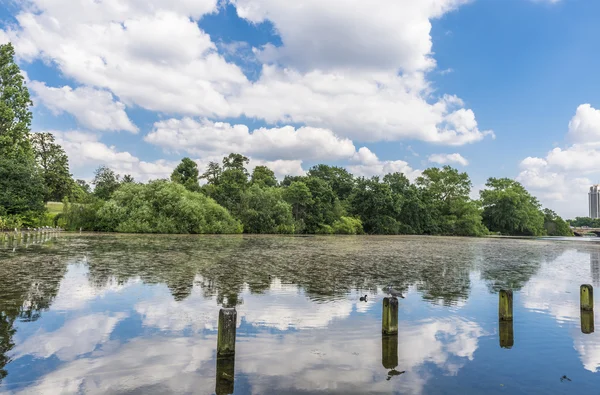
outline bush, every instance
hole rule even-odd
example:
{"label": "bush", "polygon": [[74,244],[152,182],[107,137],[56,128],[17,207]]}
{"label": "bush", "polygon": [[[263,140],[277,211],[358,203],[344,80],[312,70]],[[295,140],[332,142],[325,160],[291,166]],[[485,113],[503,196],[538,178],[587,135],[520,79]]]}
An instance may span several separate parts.
{"label": "bush", "polygon": [[96,230],[124,232],[129,233],[180,233],[203,234],[225,234],[242,232],[242,225],[231,216],[229,212],[214,201],[200,193],[188,191],[184,186],[169,181],[159,180],[144,184],[125,184],[112,194],[112,198],[99,208],[95,224]]}
{"label": "bush", "polygon": [[333,233],[338,234],[343,234],[352,235],[363,234],[363,229],[361,220],[357,218],[349,217],[342,217],[333,223]]}

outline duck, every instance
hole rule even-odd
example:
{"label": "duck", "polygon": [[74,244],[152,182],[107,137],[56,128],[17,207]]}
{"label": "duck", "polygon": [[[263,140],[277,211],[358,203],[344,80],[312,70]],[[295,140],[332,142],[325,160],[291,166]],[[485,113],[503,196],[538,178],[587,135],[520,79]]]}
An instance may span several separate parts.
{"label": "duck", "polygon": [[388,285],[387,289],[386,287],[386,292],[392,296],[397,297],[404,298],[401,291],[396,290],[391,287],[391,285]]}
{"label": "duck", "polygon": [[360,301],[362,301],[366,302],[367,300],[367,295],[362,296],[360,297]]}

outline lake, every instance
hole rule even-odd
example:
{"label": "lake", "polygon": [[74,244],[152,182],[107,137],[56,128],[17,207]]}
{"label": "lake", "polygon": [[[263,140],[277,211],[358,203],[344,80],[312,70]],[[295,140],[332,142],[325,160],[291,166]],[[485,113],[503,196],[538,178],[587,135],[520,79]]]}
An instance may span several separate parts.
{"label": "lake", "polygon": [[[586,316],[582,330],[578,288],[585,283],[600,287],[600,244],[592,241],[398,237],[156,236],[66,234],[47,241],[13,247],[0,243],[0,394],[212,394],[217,390],[216,369],[217,322],[220,307],[237,307],[237,336],[233,388],[235,394],[533,394],[599,393],[600,381],[600,330],[590,334],[593,316]],[[390,284],[406,295],[399,303],[399,336],[381,336],[383,288]],[[514,323],[498,324],[498,290],[514,290]],[[232,390],[220,383],[220,394]],[[367,302],[358,300],[366,293]]]}

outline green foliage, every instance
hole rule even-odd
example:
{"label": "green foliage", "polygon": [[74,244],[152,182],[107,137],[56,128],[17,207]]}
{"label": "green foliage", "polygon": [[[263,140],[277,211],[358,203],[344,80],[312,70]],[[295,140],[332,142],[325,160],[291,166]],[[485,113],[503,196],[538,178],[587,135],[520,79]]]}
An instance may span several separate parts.
{"label": "green foliage", "polygon": [[265,166],[256,166],[253,171],[250,181],[252,185],[258,185],[261,187],[273,187],[277,186],[277,180],[273,171]]}
{"label": "green foliage", "polygon": [[545,234],[544,223],[544,215],[540,209],[540,205],[535,197],[531,196],[519,182],[506,178],[489,178],[486,184],[487,189],[480,191],[483,208],[483,222],[490,231],[499,232],[506,235],[517,235],[538,236]]}
{"label": "green foliage", "polygon": [[35,158],[41,169],[41,174],[44,180],[45,188],[45,201],[60,201],[64,197],[70,195],[72,190],[75,186],[71,177],[67,155],[60,145],[56,144],[54,136],[50,133],[32,133],[31,140]]}
{"label": "green foliage", "polygon": [[202,175],[208,180],[208,184],[203,188],[203,192],[208,196],[213,198],[219,204],[231,212],[236,218],[240,218],[242,214],[242,200],[245,192],[249,185],[248,178],[248,173],[245,166],[250,160],[243,155],[232,153],[223,159],[223,168],[216,167],[214,164],[209,164],[207,171]]}
{"label": "green foliage", "polygon": [[95,186],[94,191],[94,195],[98,198],[104,200],[108,200],[112,195],[120,186],[119,176],[111,169],[105,166],[100,166],[95,172],[95,176],[92,182]]}
{"label": "green foliage", "polygon": [[8,158],[0,158],[0,214],[11,215],[24,215],[30,218],[37,216],[45,211],[44,198],[44,185],[43,180],[33,160],[18,161]]}
{"label": "green foliage", "polygon": [[244,227],[244,232],[249,233],[265,234],[282,233],[294,233],[294,221],[292,217],[292,207],[282,197],[282,190],[272,187],[261,188],[258,184],[254,184],[244,193],[242,201],[243,208],[240,217]]}
{"label": "green foliage", "polygon": [[18,65],[14,61],[14,49],[11,43],[0,45],[0,158],[27,161],[33,158],[33,154],[29,138],[32,115],[30,108],[33,104]]}
{"label": "green foliage", "polygon": [[575,227],[583,227],[600,228],[600,219],[595,219],[588,217],[577,217],[574,220],[572,219],[566,221],[572,226]]}
{"label": "green foliage", "polygon": [[363,228],[361,220],[357,218],[350,217],[346,217],[342,216],[340,219],[335,221],[332,227],[333,233],[338,234],[354,235],[363,234]]}
{"label": "green foliage", "polygon": [[340,167],[324,165],[323,163],[318,165],[314,166],[308,171],[307,176],[311,178],[318,178],[326,181],[336,195],[340,200],[344,200],[348,199],[354,187],[354,177],[345,169]]}
{"label": "green foliage", "polygon": [[544,228],[547,235],[552,236],[573,236],[573,233],[570,228],[569,224],[565,221],[553,211],[549,209],[543,209],[544,217]]}
{"label": "green foliage", "polygon": [[194,192],[200,191],[200,186],[198,181],[199,177],[199,172],[197,164],[189,158],[185,157],[180,163],[174,170],[171,175],[171,181],[175,182],[184,186],[188,190]]}
{"label": "green foliage", "polygon": [[144,184],[123,184],[99,210],[96,227],[105,231],[113,231],[129,233],[186,233],[199,234],[241,233],[242,225],[236,220],[222,207],[209,198],[200,193],[190,191],[178,183],[159,180]]}
{"label": "green foliage", "polygon": [[390,184],[380,182],[380,177],[373,177],[369,179],[362,178],[356,179],[356,186],[353,193],[350,198],[352,213],[361,219],[365,232],[369,234],[398,234],[400,231],[400,224],[396,219],[400,214],[402,203],[400,194],[393,194]]}

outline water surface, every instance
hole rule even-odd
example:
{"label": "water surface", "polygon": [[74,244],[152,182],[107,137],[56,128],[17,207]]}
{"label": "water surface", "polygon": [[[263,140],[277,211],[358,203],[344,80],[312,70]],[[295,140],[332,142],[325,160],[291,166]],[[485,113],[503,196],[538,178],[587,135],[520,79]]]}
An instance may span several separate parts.
{"label": "water surface", "polygon": [[[589,319],[582,330],[579,306],[579,286],[584,283],[600,286],[600,247],[599,243],[545,240],[479,239],[427,237],[313,237],[66,235],[46,242],[12,248],[0,244],[0,394],[210,394],[216,391],[216,339],[219,308],[236,306],[238,317],[234,394],[367,394],[371,393],[432,394],[565,394],[587,391],[595,394],[600,383],[600,334],[590,331]],[[382,288],[389,284],[406,293],[399,306],[399,334],[396,339],[381,338]],[[498,324],[498,289],[514,290],[514,320],[512,328]],[[358,301],[366,293],[368,302]]]}

